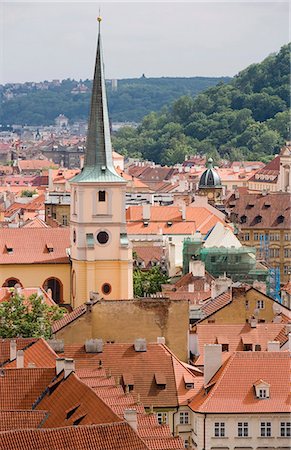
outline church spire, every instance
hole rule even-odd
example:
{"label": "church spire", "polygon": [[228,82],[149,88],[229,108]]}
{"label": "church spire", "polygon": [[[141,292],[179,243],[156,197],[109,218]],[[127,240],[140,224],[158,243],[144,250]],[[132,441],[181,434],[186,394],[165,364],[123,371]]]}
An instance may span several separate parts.
{"label": "church spire", "polygon": [[114,181],[118,182],[125,181],[117,173],[114,167],[112,157],[112,150],[106,92],[101,37],[101,16],[97,18],[99,25],[97,47],[91,102],[87,136],[87,141],[84,166],[82,170],[72,181],[77,182],[101,182]]}

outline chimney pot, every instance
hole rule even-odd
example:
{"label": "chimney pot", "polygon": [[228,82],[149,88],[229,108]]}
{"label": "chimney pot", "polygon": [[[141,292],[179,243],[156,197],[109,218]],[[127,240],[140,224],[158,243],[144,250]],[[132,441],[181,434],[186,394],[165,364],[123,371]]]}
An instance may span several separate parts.
{"label": "chimney pot", "polygon": [[87,339],[85,343],[85,347],[86,353],[102,353],[103,351],[103,340],[101,339]]}
{"label": "chimney pot", "polygon": [[50,346],[55,352],[59,353],[63,353],[64,351],[64,340],[60,339],[52,339],[47,341]]}
{"label": "chimney pot", "polygon": [[146,339],[142,338],[139,338],[135,340],[134,344],[134,348],[136,352],[146,352],[147,349],[146,344]]}
{"label": "chimney pot", "polygon": [[165,344],[165,337],[157,337],[157,343],[160,344],[166,345]]}
{"label": "chimney pot", "polygon": [[280,342],[278,341],[268,341],[267,346],[268,351],[271,352],[275,352],[280,351]]}
{"label": "chimney pot", "polygon": [[59,375],[64,369],[65,362],[65,358],[56,358],[56,375]]}
{"label": "chimney pot", "polygon": [[64,363],[64,378],[66,379],[71,373],[75,371],[75,363],[73,359],[71,358],[65,358]]}

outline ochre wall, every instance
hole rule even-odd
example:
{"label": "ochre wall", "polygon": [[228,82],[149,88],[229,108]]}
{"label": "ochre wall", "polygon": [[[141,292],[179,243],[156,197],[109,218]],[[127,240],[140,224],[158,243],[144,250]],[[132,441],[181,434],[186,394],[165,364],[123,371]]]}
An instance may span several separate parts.
{"label": "ochre wall", "polygon": [[9,278],[15,278],[19,280],[23,287],[42,287],[44,282],[48,278],[54,277],[60,280],[63,286],[63,299],[64,303],[70,303],[70,264],[6,264],[4,265],[0,265],[0,287],[4,284],[5,280]]}
{"label": "ochre wall", "polygon": [[188,301],[172,301],[160,299],[147,299],[149,300],[107,301],[101,301],[92,306],[92,313],[88,313],[70,324],[56,334],[56,338],[60,339],[64,339],[65,343],[77,343],[84,342],[89,338],[101,338],[105,341],[126,342],[133,342],[137,337],[146,338],[148,342],[156,342],[158,336],[164,336],[166,340],[166,344],[173,352],[177,357],[184,361],[188,360],[188,340],[189,318],[189,310]]}
{"label": "ochre wall", "polygon": [[[274,301],[262,293],[251,288],[248,292],[240,291],[233,291],[233,302],[207,318],[202,323],[206,323],[214,320],[216,324],[238,324],[245,323],[251,316],[255,315],[255,309],[257,309],[257,300],[264,300],[264,308],[258,310],[258,315],[256,316],[258,320],[263,319],[267,322],[272,322],[275,315],[273,309]],[[248,308],[246,305],[246,299],[248,302]]]}

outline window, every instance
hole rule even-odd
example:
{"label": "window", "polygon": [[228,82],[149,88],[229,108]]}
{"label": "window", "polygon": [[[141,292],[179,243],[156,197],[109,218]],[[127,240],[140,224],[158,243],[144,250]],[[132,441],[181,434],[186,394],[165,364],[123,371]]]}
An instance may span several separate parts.
{"label": "window", "polygon": [[222,344],[222,352],[228,352],[229,350],[229,344]]}
{"label": "window", "polygon": [[180,424],[189,424],[189,413],[185,411],[184,412],[180,412]]}
{"label": "window", "polygon": [[269,250],[269,254],[270,258],[278,258],[280,255],[280,249],[278,248],[270,248]]}
{"label": "window", "polygon": [[270,241],[279,241],[280,239],[280,233],[270,233]]}
{"label": "window", "polygon": [[243,350],[246,351],[252,351],[252,344],[244,344]]}
{"label": "window", "polygon": [[291,234],[287,233],[285,233],[284,236],[284,240],[286,241],[290,241],[291,239]]}
{"label": "window", "polygon": [[285,275],[286,275],[290,273],[291,271],[291,266],[284,265],[284,270],[283,268],[284,274]]}
{"label": "window", "polygon": [[250,234],[249,233],[245,233],[244,235],[244,239],[245,241],[249,241],[250,239]]}
{"label": "window", "polygon": [[264,300],[257,300],[257,309],[264,309]]}
{"label": "window", "polygon": [[211,256],[210,259],[212,263],[215,263],[216,261],[216,257],[215,256]]}
{"label": "window", "polygon": [[103,231],[102,231],[97,234],[97,241],[101,244],[106,244],[108,242],[109,238],[109,236],[107,232]]}
{"label": "window", "polygon": [[247,216],[246,215],[242,215],[240,219],[242,224],[245,223],[246,223],[247,219]]}
{"label": "window", "polygon": [[214,436],[217,437],[225,437],[225,422],[215,422],[214,427]]}
{"label": "window", "polygon": [[248,422],[238,422],[238,437],[248,437]]}
{"label": "window", "polygon": [[62,223],[65,227],[66,226],[68,225],[68,220],[67,215],[62,215]]}
{"label": "window", "polygon": [[156,414],[158,422],[160,425],[163,424],[167,424],[168,422],[168,413],[166,412],[157,412]]}
{"label": "window", "polygon": [[280,427],[280,436],[283,437],[290,437],[291,435],[291,422],[281,422]]}
{"label": "window", "polygon": [[104,283],[102,286],[102,293],[106,295],[109,295],[110,294],[112,289],[110,284],[108,283]]}
{"label": "window", "polygon": [[249,300],[245,300],[245,309],[247,309],[248,311],[249,307]]}
{"label": "window", "polygon": [[261,345],[259,344],[255,344],[255,351],[261,351]]}
{"label": "window", "polygon": [[101,202],[105,202],[106,200],[106,192],[104,191],[99,191],[98,194],[98,201]]}
{"label": "window", "polygon": [[260,429],[260,436],[263,437],[270,437],[271,435],[271,422],[261,422]]}
{"label": "window", "polygon": [[291,248],[285,248],[284,251],[284,257],[287,258],[291,258]]}
{"label": "window", "polygon": [[262,388],[260,389],[259,390],[259,398],[262,399],[268,398],[267,391],[267,389]]}
{"label": "window", "polygon": [[254,240],[257,241],[259,240],[259,233],[254,233]]}

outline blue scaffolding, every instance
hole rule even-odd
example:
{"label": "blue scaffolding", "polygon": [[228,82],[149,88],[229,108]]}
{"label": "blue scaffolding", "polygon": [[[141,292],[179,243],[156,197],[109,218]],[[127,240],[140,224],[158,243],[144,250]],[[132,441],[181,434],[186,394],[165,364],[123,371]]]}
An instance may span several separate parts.
{"label": "blue scaffolding", "polygon": [[267,284],[267,295],[271,297],[280,303],[282,302],[280,295],[280,268],[278,267],[271,267],[270,269],[269,267],[269,272]]}
{"label": "blue scaffolding", "polygon": [[260,234],[260,259],[265,261],[268,262],[269,256],[269,235],[267,234]]}

